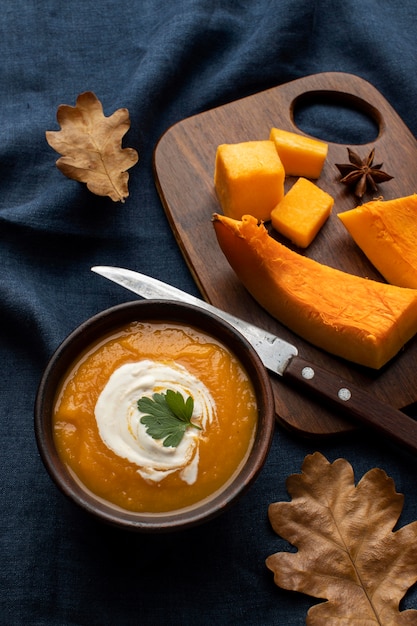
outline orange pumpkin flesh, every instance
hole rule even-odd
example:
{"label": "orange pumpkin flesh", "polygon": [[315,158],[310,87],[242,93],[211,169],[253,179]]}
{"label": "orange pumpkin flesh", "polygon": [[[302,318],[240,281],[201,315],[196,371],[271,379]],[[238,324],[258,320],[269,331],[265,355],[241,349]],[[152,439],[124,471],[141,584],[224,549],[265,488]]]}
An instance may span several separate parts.
{"label": "orange pumpkin flesh", "polygon": [[372,201],[356,208],[339,214],[338,216],[357,244],[368,258],[389,283],[404,287],[417,288],[417,194],[385,201],[381,200]]}
{"label": "orange pumpkin flesh", "polygon": [[213,214],[213,223],[219,245],[237,275],[247,289],[263,308],[291,330],[318,347],[353,362],[372,368],[379,369],[392,358],[417,331],[417,291],[374,281],[345,273],[298,254],[275,240],[269,235],[263,224],[259,224],[253,216],[245,215],[240,222],[219,214]]}
{"label": "orange pumpkin flesh", "polygon": [[268,140],[251,141],[234,144],[222,144],[217,148],[215,162],[214,183],[219,202],[225,215],[239,220],[245,213],[250,213],[261,220],[269,220],[272,210],[284,195],[284,186],[285,172],[273,142]]}
{"label": "orange pumpkin flesh", "polygon": [[301,248],[307,248],[314,239],[330,215],[334,202],[332,196],[307,179],[300,177],[273,210],[271,214],[272,227]]}
{"label": "orange pumpkin flesh", "polygon": [[321,141],[306,136],[276,128],[272,128],[270,132],[270,140],[274,142],[277,151],[284,167],[287,176],[299,176],[316,179],[320,177],[324,163],[327,157],[328,149],[328,145]]}

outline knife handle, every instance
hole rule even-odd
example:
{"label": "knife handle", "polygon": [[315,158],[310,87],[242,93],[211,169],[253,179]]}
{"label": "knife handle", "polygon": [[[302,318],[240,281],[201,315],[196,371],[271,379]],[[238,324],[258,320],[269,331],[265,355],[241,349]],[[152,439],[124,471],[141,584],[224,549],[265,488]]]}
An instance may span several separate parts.
{"label": "knife handle", "polygon": [[366,391],[341,378],[329,371],[317,366],[298,356],[294,356],[285,369],[284,378],[293,384],[300,385],[321,399],[342,410],[344,414],[378,431],[412,452],[417,454],[417,422],[402,412],[379,400]]}

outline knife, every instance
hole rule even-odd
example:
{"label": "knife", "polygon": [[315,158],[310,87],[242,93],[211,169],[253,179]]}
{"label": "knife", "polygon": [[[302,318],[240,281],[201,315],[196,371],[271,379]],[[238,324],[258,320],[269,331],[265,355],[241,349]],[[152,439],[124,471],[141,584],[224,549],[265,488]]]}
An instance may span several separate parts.
{"label": "knife", "polygon": [[158,299],[179,301],[199,307],[216,315],[230,324],[246,338],[259,355],[264,365],[269,371],[301,389],[325,401],[334,407],[342,410],[345,415],[376,430],[413,453],[417,453],[417,422],[402,412],[379,400],[371,394],[337,375],[302,358],[295,346],[273,334],[228,313],[202,300],[154,278],[131,270],[116,267],[102,266],[94,266],[90,270],[122,286],[146,299]]}

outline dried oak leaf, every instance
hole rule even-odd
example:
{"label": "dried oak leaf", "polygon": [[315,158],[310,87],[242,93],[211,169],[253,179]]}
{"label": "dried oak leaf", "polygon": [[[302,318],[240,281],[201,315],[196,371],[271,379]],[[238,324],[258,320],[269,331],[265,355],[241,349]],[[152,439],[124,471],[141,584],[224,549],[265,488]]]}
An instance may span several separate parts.
{"label": "dried oak leaf", "polygon": [[274,582],[284,589],[297,591],[328,601],[317,604],[308,610],[306,624],[310,626],[409,626],[417,624],[417,610],[399,611],[399,604],[405,593],[417,580],[417,521],[392,532],[403,507],[403,496],[395,491],[394,483],[383,470],[375,468],[367,472],[355,487],[352,466],[342,458],[331,464],[317,451],[304,460],[301,474],[291,475],[287,481],[287,489],[293,501],[270,504],[269,518],[275,532],[299,549],[296,553],[277,553],[267,558],[266,565],[274,574]]}
{"label": "dried oak leaf", "polygon": [[138,153],[134,148],[121,148],[121,140],[131,126],[128,110],[124,108],[118,109],[109,117],[104,116],[102,105],[94,93],[86,91],[77,97],[76,106],[60,105],[57,111],[57,120],[61,127],[61,131],[46,131],[46,140],[52,148],[62,155],[56,162],[58,169],[69,178],[85,183],[90,191],[100,196],[108,196],[114,201],[124,201],[128,194],[128,183],[129,175],[126,171],[138,162]]}

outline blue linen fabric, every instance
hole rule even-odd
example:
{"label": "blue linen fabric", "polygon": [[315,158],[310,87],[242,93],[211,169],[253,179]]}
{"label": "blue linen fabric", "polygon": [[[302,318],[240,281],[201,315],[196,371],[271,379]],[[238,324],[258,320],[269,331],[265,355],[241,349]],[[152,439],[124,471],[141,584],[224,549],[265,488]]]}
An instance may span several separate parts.
{"label": "blue linen fabric", "polygon": [[[400,526],[417,519],[417,460],[375,436],[356,435],[337,441],[311,441],[295,438],[278,428],[266,465],[253,487],[232,509],[208,524],[174,535],[145,536],[122,532],[94,521],[64,499],[48,477],[37,452],[33,428],[33,404],[40,377],[49,357],[66,335],[90,315],[131,298],[130,294],[89,272],[93,264],[118,265],[137,269],[198,295],[198,291],[171,232],[153,181],[152,153],[159,136],[174,123],[199,112],[311,73],[342,70],[366,78],[385,96],[415,135],[417,131],[417,5],[414,0],[309,0],[124,0],[114,1],[3,0],[0,24],[0,345],[2,369],[0,391],[0,623],[5,626],[116,626],[144,625],[185,626],[197,624],[304,625],[307,611],[317,600],[277,588],[264,562],[268,555],[293,549],[272,531],[266,514],[269,503],[288,499],[285,483],[287,475],[300,472],[304,456],[318,450],[331,461],[342,456],[352,464],[357,479],[374,466],[383,468],[406,498]],[[130,171],[130,196],[123,205],[92,195],[83,185],[65,178],[54,165],[57,155],[46,143],[45,130],[57,130],[56,109],[62,103],[74,105],[77,94],[92,90],[102,102],[106,116],[121,107],[128,107],[132,124],[125,143],[139,150],[140,164]],[[416,588],[407,593],[401,608],[417,608]]]}

